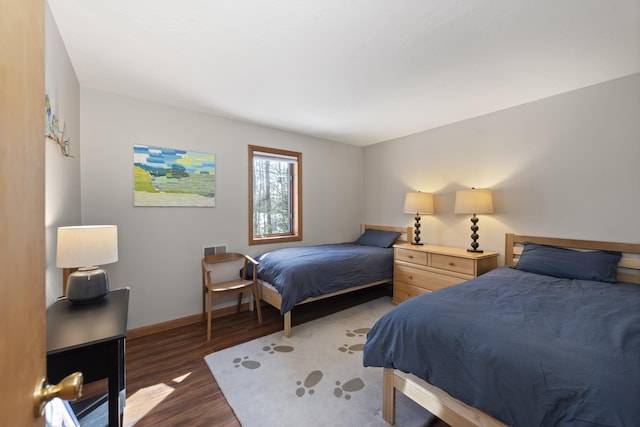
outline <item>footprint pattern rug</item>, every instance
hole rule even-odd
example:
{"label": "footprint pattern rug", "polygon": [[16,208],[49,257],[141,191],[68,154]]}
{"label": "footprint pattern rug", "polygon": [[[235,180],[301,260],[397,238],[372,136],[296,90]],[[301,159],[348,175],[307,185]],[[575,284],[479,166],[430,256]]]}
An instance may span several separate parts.
{"label": "footprint pattern rug", "polygon": [[[381,416],[382,400],[382,369],[362,366],[362,351],[367,333],[377,319],[393,307],[388,296],[294,327],[291,338],[285,338],[282,331],[233,347],[207,355],[205,361],[243,427],[261,426],[332,426],[387,426]],[[431,414],[401,394],[397,393],[396,426],[426,426],[434,419]]]}

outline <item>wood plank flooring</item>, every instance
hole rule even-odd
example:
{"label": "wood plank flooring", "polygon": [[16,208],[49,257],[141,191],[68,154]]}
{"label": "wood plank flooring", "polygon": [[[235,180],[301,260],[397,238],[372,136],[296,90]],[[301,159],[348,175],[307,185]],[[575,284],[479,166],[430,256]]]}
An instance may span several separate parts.
{"label": "wood plank flooring", "polygon": [[[174,329],[168,332],[151,335],[127,341],[126,368],[126,382],[127,396],[124,419],[126,426],[207,426],[240,427],[239,423],[203,359],[207,354],[282,330],[282,318],[277,310],[268,305],[263,305],[263,324],[258,326],[256,312],[243,312],[213,320],[213,340],[206,342],[206,328],[204,322]],[[381,286],[306,304],[294,309],[292,315],[293,326],[390,294],[390,289]],[[439,421],[431,425],[438,427],[448,427]]]}

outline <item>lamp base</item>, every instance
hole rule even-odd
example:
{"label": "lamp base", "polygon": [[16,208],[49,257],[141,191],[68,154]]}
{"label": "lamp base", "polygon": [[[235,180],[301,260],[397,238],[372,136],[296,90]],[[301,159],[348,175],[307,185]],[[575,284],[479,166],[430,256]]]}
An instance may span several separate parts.
{"label": "lamp base", "polygon": [[421,218],[419,213],[416,213],[415,220],[414,239],[415,240],[410,243],[413,245],[422,245],[424,244],[419,241],[421,240],[420,235],[421,234],[420,227],[421,227],[420,220]]}
{"label": "lamp base", "polygon": [[109,286],[107,274],[104,270],[97,268],[87,270],[79,270],[71,274],[67,280],[66,299],[75,304],[86,304],[98,301],[108,294],[109,290]]}
{"label": "lamp base", "polygon": [[470,237],[472,238],[471,249],[467,249],[468,252],[477,253],[481,253],[484,251],[478,249],[479,245],[477,241],[479,237],[478,233],[476,232],[480,229],[479,228],[477,224],[479,220],[479,219],[476,215],[474,213],[471,219],[472,224],[471,229],[472,233]]}

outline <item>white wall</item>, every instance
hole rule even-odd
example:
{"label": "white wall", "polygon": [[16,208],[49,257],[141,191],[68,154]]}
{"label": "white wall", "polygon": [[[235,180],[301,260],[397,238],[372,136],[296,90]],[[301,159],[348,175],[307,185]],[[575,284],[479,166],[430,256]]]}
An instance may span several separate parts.
{"label": "white wall", "polygon": [[[247,163],[249,144],[281,148],[302,152],[303,196],[303,244],[315,244],[351,240],[357,237],[362,216],[362,148],[351,146],[210,116],[198,113],[140,101],[91,89],[81,88],[82,186],[82,224],[117,224],[119,233],[119,262],[102,267],[109,273],[111,287],[131,286],[129,327],[134,328],[199,313],[201,309],[201,289],[200,262],[203,246],[211,244],[227,244],[229,251],[247,252],[253,256],[281,245],[248,246]],[[162,208],[133,206],[133,144],[143,144],[214,153],[216,157],[216,208]]]}
{"label": "white wall", "polygon": [[65,133],[69,139],[72,158],[63,156],[57,144],[49,139],[45,140],[45,207],[46,277],[46,300],[48,305],[62,294],[62,269],[55,267],[56,257],[57,227],[62,226],[79,225],[81,218],[80,191],[80,94],[79,84],[58,30],[47,3],[45,3],[45,89],[51,101],[52,111],[60,120],[60,126],[65,125]]}
{"label": "white wall", "polygon": [[402,213],[404,194],[409,191],[421,190],[434,193],[436,215],[422,217],[422,240],[428,243],[470,247],[470,215],[453,215],[455,190],[472,187],[493,189],[495,215],[482,215],[479,222],[480,248],[504,253],[504,232],[549,236],[640,243],[640,73],[630,76],[432,130],[366,147],[364,153],[365,222],[412,225],[413,217]]}

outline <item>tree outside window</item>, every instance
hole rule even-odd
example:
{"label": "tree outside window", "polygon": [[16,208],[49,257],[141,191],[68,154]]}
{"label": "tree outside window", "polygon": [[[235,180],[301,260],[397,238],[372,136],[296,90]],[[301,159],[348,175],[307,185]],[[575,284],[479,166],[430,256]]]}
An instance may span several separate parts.
{"label": "tree outside window", "polygon": [[302,240],[301,215],[301,165],[302,157],[301,153],[271,148],[249,145],[249,245],[255,244]]}

